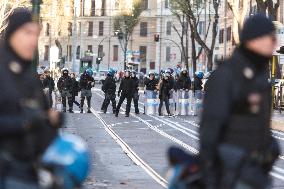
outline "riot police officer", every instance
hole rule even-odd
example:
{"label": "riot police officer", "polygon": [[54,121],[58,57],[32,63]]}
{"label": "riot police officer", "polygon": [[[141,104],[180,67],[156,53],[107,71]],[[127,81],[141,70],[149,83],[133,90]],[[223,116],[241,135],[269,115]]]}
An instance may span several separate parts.
{"label": "riot police officer", "polygon": [[191,80],[188,74],[188,71],[186,69],[182,69],[182,70],[179,77],[177,81],[178,89],[181,90],[185,90],[187,91],[191,89]]}
{"label": "riot police officer", "polygon": [[81,75],[79,83],[81,91],[81,113],[83,113],[83,109],[85,98],[87,99],[87,103],[88,109],[87,113],[91,113],[91,109],[90,111],[91,105],[91,100],[92,94],[91,90],[94,86],[95,85],[95,81],[93,77],[93,71],[90,67],[89,69],[85,70],[85,72]]}
{"label": "riot police officer", "polygon": [[159,97],[160,101],[159,108],[159,116],[162,116],[162,108],[164,101],[168,115],[172,115],[171,114],[169,107],[170,91],[172,90],[170,80],[170,75],[167,73],[165,73],[161,82],[159,86]]}
{"label": "riot police officer", "polygon": [[57,83],[58,90],[59,90],[61,95],[63,108],[62,112],[66,112],[66,99],[68,100],[69,112],[72,113],[73,113],[73,104],[72,93],[72,89],[73,85],[72,84],[72,80],[70,76],[69,75],[69,70],[67,68],[63,68],[62,71],[62,75],[59,79]]}
{"label": "riot police officer", "polygon": [[113,114],[117,113],[116,112],[116,99],[115,101],[116,95],[116,82],[114,78],[116,71],[112,69],[111,68],[108,72],[107,76],[103,84],[102,89],[102,90],[105,94],[105,98],[101,108],[105,114],[107,111],[108,106],[111,100],[112,103],[113,111]]}
{"label": "riot police officer", "polygon": [[232,56],[221,65],[217,70],[213,72],[208,81],[205,93],[204,110],[201,121],[200,132],[200,152],[204,175],[203,179],[206,189],[221,189],[225,188],[238,189],[244,188],[253,189],[260,189],[269,188],[270,182],[269,173],[275,160],[277,159],[279,154],[277,142],[271,136],[270,128],[271,114],[271,85],[268,80],[269,72],[268,68],[270,59],[276,44],[275,27],[271,20],[264,15],[258,14],[249,18],[245,23],[240,36],[240,46],[235,49]]}
{"label": "riot police officer", "polygon": [[118,114],[121,106],[124,100],[127,99],[126,112],[126,117],[130,117],[129,116],[131,105],[131,100],[132,100],[135,88],[135,84],[133,79],[131,79],[130,72],[131,71],[127,71],[129,70],[125,71],[124,77],[122,80],[119,88],[118,95],[120,98],[118,104],[116,108],[116,112],[115,116],[118,117]]}
{"label": "riot police officer", "polygon": [[37,167],[39,160],[43,153],[56,135],[56,127],[59,126],[59,113],[48,109],[48,105],[45,100],[40,84],[35,74],[31,70],[32,61],[38,42],[38,38],[40,34],[40,28],[38,24],[32,21],[32,15],[30,11],[24,8],[16,8],[8,18],[8,25],[5,31],[5,35],[0,43],[0,99],[0,134],[1,138],[0,143],[0,189],[14,189],[18,188],[25,189],[39,189],[37,171]]}
{"label": "riot police officer", "polygon": [[133,101],[135,109],[135,114],[139,114],[138,102],[139,100],[139,78],[138,80],[136,71],[132,71],[131,73],[131,77],[134,82],[134,86]]}
{"label": "riot police officer", "polygon": [[145,78],[145,82],[144,83],[147,91],[148,90],[153,91],[157,90],[158,82],[157,78],[156,80],[155,78],[155,74],[154,72],[150,72],[149,74],[149,78]]}

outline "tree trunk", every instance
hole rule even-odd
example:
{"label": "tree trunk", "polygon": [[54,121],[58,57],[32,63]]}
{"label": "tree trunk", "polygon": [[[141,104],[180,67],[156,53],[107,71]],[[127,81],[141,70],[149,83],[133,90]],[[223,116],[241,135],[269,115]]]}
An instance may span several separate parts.
{"label": "tree trunk", "polygon": [[192,73],[194,74],[196,71],[196,61],[197,63],[196,59],[197,61],[196,56],[196,50],[195,41],[195,37],[193,25],[190,20],[189,22],[191,34],[191,51],[192,61],[191,59],[192,65]]}
{"label": "tree trunk", "polygon": [[207,67],[208,71],[212,71],[213,69],[213,51],[212,51],[208,54],[207,55],[207,60],[208,58],[207,63]]}

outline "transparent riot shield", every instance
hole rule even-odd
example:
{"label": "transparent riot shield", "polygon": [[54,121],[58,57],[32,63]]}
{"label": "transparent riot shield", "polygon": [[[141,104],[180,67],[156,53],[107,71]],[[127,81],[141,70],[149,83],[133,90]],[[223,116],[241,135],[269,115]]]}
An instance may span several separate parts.
{"label": "transparent riot shield", "polygon": [[146,90],[145,93],[145,100],[144,104],[145,108],[145,114],[152,115],[156,114],[157,112],[158,106],[159,104],[157,96],[157,92],[149,90]]}
{"label": "transparent riot shield", "polygon": [[190,105],[190,95],[191,91],[181,90],[178,93],[179,96],[178,101],[178,114],[181,115],[189,115],[191,114]]}
{"label": "transparent riot shield", "polygon": [[202,111],[203,99],[203,92],[199,90],[196,90],[194,94],[194,98],[193,111],[193,115],[196,116],[200,116]]}

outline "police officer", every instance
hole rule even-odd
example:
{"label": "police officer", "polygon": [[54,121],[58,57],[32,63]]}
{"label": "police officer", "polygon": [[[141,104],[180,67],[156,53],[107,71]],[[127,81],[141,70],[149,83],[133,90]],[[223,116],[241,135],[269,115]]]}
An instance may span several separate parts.
{"label": "police officer", "polygon": [[47,92],[47,96],[49,107],[51,108],[53,104],[52,95],[52,91],[54,91],[55,85],[54,79],[50,76],[50,72],[49,70],[45,70],[44,73],[45,77],[44,82],[44,87]]}
{"label": "police officer", "polygon": [[126,112],[126,117],[130,117],[129,116],[131,105],[131,100],[132,100],[135,88],[135,84],[133,79],[131,79],[130,72],[131,71],[127,71],[129,70],[125,71],[124,77],[121,82],[118,93],[118,97],[120,97],[118,104],[116,108],[116,112],[115,116],[118,117],[118,114],[121,106],[124,100],[127,99]]}
{"label": "police officer", "polygon": [[260,189],[269,188],[270,181],[269,177],[269,173],[275,160],[278,158],[278,146],[271,136],[270,128],[271,114],[271,85],[268,81],[269,72],[268,68],[276,43],[275,28],[271,20],[264,15],[258,14],[251,17],[245,22],[240,37],[240,46],[236,48],[231,57],[227,60],[217,70],[213,72],[208,81],[205,93],[204,110],[201,121],[200,134],[200,152],[203,166],[204,180],[207,189],[221,189],[225,188],[238,189],[244,188],[253,189]]}
{"label": "police officer", "polygon": [[95,85],[95,81],[93,77],[93,70],[90,68],[86,70],[81,76],[79,83],[81,91],[81,113],[83,113],[83,109],[85,98],[87,99],[87,103],[88,109],[87,113],[91,113],[91,109],[90,111],[91,105],[91,100],[92,94],[91,90],[94,86]]}
{"label": "police officer", "polygon": [[116,95],[116,83],[114,78],[116,73],[115,70],[111,69],[108,72],[107,76],[102,87],[102,89],[105,94],[105,98],[101,108],[105,114],[107,111],[108,106],[111,100],[112,103],[113,111],[113,114],[117,113],[116,112],[116,99],[115,101]]}
{"label": "police officer", "polygon": [[182,69],[182,70],[179,77],[177,81],[178,89],[180,90],[184,90],[189,91],[191,88],[191,80],[188,74],[188,71],[186,69]]}
{"label": "police officer", "polygon": [[139,114],[138,102],[139,100],[139,78],[138,80],[136,71],[133,70],[131,73],[131,77],[134,82],[134,88],[133,99],[135,110],[135,114]]}
{"label": "police officer", "polygon": [[159,116],[162,116],[162,108],[164,101],[165,103],[166,109],[169,116],[171,115],[171,113],[169,107],[170,92],[172,88],[171,89],[170,77],[169,73],[165,73],[161,82],[159,86],[159,97],[160,101],[159,108]]}
{"label": "police officer", "polygon": [[146,89],[146,90],[155,91],[157,90],[158,82],[158,81],[159,80],[155,79],[155,74],[154,72],[150,72],[149,74],[149,78],[145,78],[145,82],[144,82]]}
{"label": "police officer", "polygon": [[57,83],[58,91],[59,89],[62,98],[63,112],[66,112],[66,99],[68,100],[69,112],[72,113],[73,113],[73,106],[72,93],[72,89],[73,85],[72,84],[72,80],[70,76],[69,77],[69,72],[67,68],[63,68],[62,71],[62,75],[59,79]]}
{"label": "police officer", "polygon": [[76,101],[76,95],[77,97],[80,90],[79,83],[76,79],[76,77],[75,73],[71,73],[70,76],[72,80],[72,99],[73,103],[77,105],[79,107],[80,107],[80,103]]}
{"label": "police officer", "polygon": [[37,170],[38,161],[43,153],[56,135],[56,127],[59,126],[59,113],[48,109],[48,105],[45,100],[40,84],[35,74],[31,70],[32,61],[38,42],[38,38],[40,34],[40,28],[38,24],[32,21],[32,15],[30,11],[24,8],[16,8],[8,18],[8,24],[3,39],[0,43],[0,82],[0,138],[0,189],[14,189],[18,188],[25,189],[39,189],[38,183]]}

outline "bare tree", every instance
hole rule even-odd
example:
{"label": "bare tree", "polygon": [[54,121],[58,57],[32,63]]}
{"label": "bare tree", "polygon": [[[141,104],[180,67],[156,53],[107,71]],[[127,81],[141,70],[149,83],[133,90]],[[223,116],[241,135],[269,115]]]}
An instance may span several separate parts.
{"label": "bare tree", "polygon": [[280,5],[280,0],[276,0],[275,4],[274,1],[275,0],[256,0],[258,11],[259,12],[265,13],[267,12],[270,18],[275,21],[277,19],[277,15],[278,9]]}
{"label": "bare tree", "polygon": [[[211,18],[211,12],[209,12],[208,26],[206,29],[206,33],[204,39],[198,31],[198,28],[200,20],[202,11],[204,11],[204,6],[206,2],[205,0],[195,0],[194,2],[190,0],[172,0],[172,6],[175,10],[179,10],[180,12],[185,14],[190,28],[192,45],[192,56],[193,68],[195,72],[196,66],[196,61],[200,55],[203,49],[207,57],[208,65],[207,63],[207,68],[208,70],[212,70],[213,66],[213,54],[215,46],[217,34],[217,29],[219,16],[219,12],[220,0],[211,0],[207,1],[209,5],[209,7],[213,6],[213,12],[214,16],[215,17]],[[201,46],[201,50],[197,53],[196,50],[195,45],[196,47],[195,42],[196,42]],[[210,28],[211,30],[211,40],[208,44],[207,38]]]}
{"label": "bare tree", "polygon": [[133,3],[132,10],[125,12],[123,12],[115,18],[114,24],[114,28],[118,33],[117,32],[118,37],[122,50],[124,54],[124,69],[126,69],[126,59],[129,42],[130,40],[135,27],[136,27],[140,20],[140,16],[143,11],[142,6],[142,2],[139,0],[140,1],[136,1]]}
{"label": "bare tree", "polygon": [[7,25],[6,21],[9,16],[13,11],[15,8],[19,7],[28,6],[30,2],[27,0],[1,0],[0,5],[0,35],[3,32]]}

